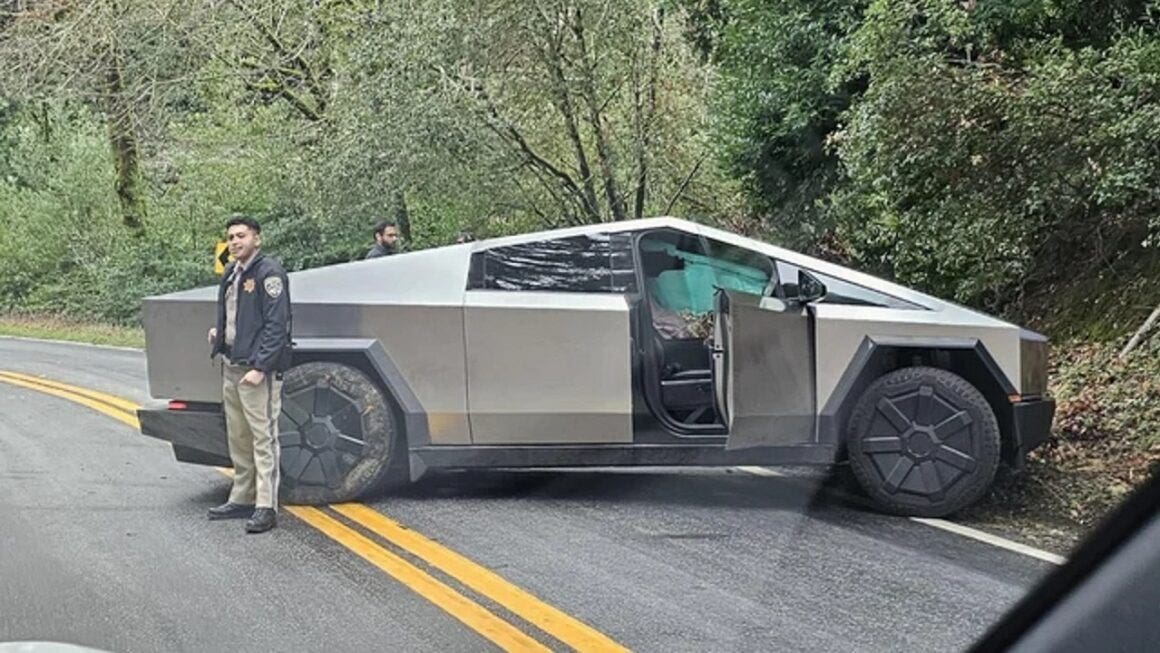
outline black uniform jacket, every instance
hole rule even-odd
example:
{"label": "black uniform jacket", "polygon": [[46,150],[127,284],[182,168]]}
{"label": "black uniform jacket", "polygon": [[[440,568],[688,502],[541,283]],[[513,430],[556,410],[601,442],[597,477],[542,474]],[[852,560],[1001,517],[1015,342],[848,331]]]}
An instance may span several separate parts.
{"label": "black uniform jacket", "polygon": [[219,287],[217,309],[217,335],[210,355],[222,354],[234,364],[243,365],[269,373],[283,371],[289,368],[291,360],[291,305],[289,284],[286,272],[278,261],[265,256],[259,251],[246,269],[242,270],[237,289],[237,306],[235,339],[232,347],[225,344],[225,296],[228,286],[233,283],[238,264],[232,261],[226,269]]}

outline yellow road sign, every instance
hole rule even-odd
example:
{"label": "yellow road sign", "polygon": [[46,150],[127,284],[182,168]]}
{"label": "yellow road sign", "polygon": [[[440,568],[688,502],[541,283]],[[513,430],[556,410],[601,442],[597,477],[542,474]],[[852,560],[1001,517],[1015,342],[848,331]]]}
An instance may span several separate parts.
{"label": "yellow road sign", "polygon": [[214,271],[216,275],[220,276],[224,274],[225,267],[227,263],[233,260],[233,257],[229,255],[227,242],[223,241],[219,241],[215,246],[214,257]]}

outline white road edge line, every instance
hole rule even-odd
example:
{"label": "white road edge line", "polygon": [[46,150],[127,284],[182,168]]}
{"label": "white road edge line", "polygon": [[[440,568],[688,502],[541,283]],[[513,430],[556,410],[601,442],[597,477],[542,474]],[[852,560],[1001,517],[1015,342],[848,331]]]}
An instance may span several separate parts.
{"label": "white road edge line", "polygon": [[909,517],[910,520],[936,528],[942,529],[969,538],[1057,565],[1063,565],[1066,561],[1065,557],[1023,544],[973,528],[941,519],[933,518]]}
{"label": "white road edge line", "polygon": [[[908,517],[912,521],[959,535],[1056,565],[1063,565],[1066,561],[1065,557],[973,528],[942,519],[932,518]],[[753,475],[771,477],[786,477],[787,475],[773,469],[757,466],[735,466],[735,470]]]}

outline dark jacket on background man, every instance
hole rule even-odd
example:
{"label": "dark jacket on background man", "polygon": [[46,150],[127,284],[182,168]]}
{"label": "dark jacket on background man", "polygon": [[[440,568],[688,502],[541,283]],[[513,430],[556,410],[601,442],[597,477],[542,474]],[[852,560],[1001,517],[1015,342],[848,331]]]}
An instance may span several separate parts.
{"label": "dark jacket on background man", "polygon": [[364,259],[369,259],[391,255],[395,252],[393,250],[383,246],[381,243],[376,243],[367,253]]}
{"label": "dark jacket on background man", "polygon": [[234,276],[239,263],[233,261],[226,269],[219,287],[217,307],[217,333],[211,355],[223,354],[231,363],[247,366],[267,373],[284,371],[289,368],[291,360],[291,306],[288,277],[280,263],[274,259],[266,257],[260,251],[255,254],[248,267],[240,272],[241,277],[237,281],[237,312],[235,320],[235,335],[232,347],[225,345],[226,323],[225,297],[228,286],[235,282]]}

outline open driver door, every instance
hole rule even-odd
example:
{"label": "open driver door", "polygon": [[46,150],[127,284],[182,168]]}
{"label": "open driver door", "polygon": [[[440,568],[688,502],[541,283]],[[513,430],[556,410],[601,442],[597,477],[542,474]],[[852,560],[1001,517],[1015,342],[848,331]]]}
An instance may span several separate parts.
{"label": "open driver door", "polygon": [[809,305],[800,301],[785,302],[779,299],[718,288],[715,297],[715,315],[712,353],[713,359],[713,381],[716,406],[728,431],[726,449],[805,445],[815,443],[816,421],[816,398],[813,320]]}

